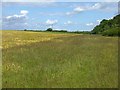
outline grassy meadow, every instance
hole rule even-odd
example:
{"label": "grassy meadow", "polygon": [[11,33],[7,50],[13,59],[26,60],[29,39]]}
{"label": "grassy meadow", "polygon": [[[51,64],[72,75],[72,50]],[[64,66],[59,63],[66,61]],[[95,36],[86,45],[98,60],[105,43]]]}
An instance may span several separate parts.
{"label": "grassy meadow", "polygon": [[5,30],[7,31],[2,31],[2,49],[3,77],[2,76],[3,83],[2,81],[3,88],[113,88],[118,87],[118,38],[116,37],[108,37],[96,35],[81,34],[65,33],[40,32],[20,31],[9,31]]}

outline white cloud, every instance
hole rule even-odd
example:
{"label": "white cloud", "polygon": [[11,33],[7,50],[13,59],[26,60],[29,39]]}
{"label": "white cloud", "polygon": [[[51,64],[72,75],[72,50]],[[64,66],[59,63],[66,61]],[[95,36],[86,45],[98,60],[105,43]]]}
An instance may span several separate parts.
{"label": "white cloud", "polygon": [[23,15],[29,14],[28,13],[28,11],[26,10],[22,10],[19,12]]}
{"label": "white cloud", "polygon": [[102,6],[103,5],[99,3],[95,3],[92,7],[88,8],[88,10],[100,9]]}
{"label": "white cloud", "polygon": [[75,13],[72,12],[66,12],[66,15],[71,15]]}
{"label": "white cloud", "polygon": [[71,15],[79,13],[85,10],[85,9],[81,7],[78,7],[74,8],[72,12],[67,12],[66,15]]}
{"label": "white cloud", "polygon": [[89,26],[93,26],[95,24],[91,23],[89,23],[85,25]]}
{"label": "white cloud", "polygon": [[98,24],[99,23],[103,20],[97,20]]}
{"label": "white cloud", "polygon": [[51,25],[55,24],[59,21],[57,20],[49,20],[49,18],[46,22],[46,24]]}
{"label": "white cloud", "polygon": [[27,16],[21,15],[14,15],[12,16],[8,16],[4,18],[3,17],[3,22],[10,24],[21,23],[25,21],[26,17]]}
{"label": "white cloud", "polygon": [[77,6],[72,10],[74,11],[68,12],[67,11],[66,15],[72,15],[80,13],[84,11],[98,10],[104,10],[108,11],[115,10],[115,7],[111,7],[112,3],[107,3],[99,2],[101,3],[96,3],[93,5],[87,5],[81,6]]}
{"label": "white cloud", "polygon": [[53,28],[54,25],[58,23],[58,20],[50,20],[48,19],[45,24],[46,24],[48,28]]}
{"label": "white cloud", "polygon": [[63,24],[67,25],[72,24],[74,23],[72,21],[68,21]]}
{"label": "white cloud", "polygon": [[[96,19],[96,24],[100,24],[100,22],[104,19],[98,19],[97,21]],[[114,18],[112,17],[108,18],[106,18],[107,20],[112,19]]]}
{"label": "white cloud", "polygon": [[29,24],[28,23],[24,23],[24,25],[28,26]]}
{"label": "white cloud", "polygon": [[16,15],[18,14],[10,15],[12,16],[7,16],[3,18],[3,29],[7,27],[8,29],[12,28],[13,29],[17,27],[19,28],[21,26],[25,26],[26,24],[28,11],[26,10],[22,10],[21,9],[20,14]]}
{"label": "white cloud", "polygon": [[73,10],[76,12],[80,12],[84,11],[84,9],[80,7],[78,7]]}
{"label": "white cloud", "polygon": [[[97,20],[93,23],[88,23],[85,25],[89,26],[93,26],[101,24],[99,23],[104,19],[99,19]],[[108,18],[105,18],[108,20],[114,18],[112,17]]]}
{"label": "white cloud", "polygon": [[108,18],[108,20],[111,19],[115,18],[113,17],[115,16]]}

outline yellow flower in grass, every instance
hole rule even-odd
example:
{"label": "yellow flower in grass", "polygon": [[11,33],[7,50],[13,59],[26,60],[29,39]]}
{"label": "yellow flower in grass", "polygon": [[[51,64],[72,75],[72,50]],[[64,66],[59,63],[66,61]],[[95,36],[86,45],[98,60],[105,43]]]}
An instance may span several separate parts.
{"label": "yellow flower in grass", "polygon": [[23,69],[20,65],[13,63],[6,63],[6,64],[2,66],[4,67],[3,70],[8,71],[17,72]]}
{"label": "yellow flower in grass", "polygon": [[1,49],[4,47],[0,46],[0,50]]}

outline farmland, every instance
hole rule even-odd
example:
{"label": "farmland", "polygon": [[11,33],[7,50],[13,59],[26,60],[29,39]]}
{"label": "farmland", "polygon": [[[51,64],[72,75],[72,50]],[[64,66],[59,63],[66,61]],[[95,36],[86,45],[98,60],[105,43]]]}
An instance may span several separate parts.
{"label": "farmland", "polygon": [[118,38],[116,37],[108,37],[96,35],[81,34],[65,33],[40,32],[22,31],[10,31],[4,30],[6,31],[2,31],[2,47],[3,77],[2,76],[3,83],[2,81],[3,88],[113,88],[118,87]]}

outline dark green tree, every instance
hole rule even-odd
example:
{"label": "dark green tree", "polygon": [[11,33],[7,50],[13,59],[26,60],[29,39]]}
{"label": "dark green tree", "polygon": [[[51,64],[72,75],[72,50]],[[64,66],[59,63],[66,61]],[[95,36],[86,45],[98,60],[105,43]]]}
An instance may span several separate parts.
{"label": "dark green tree", "polygon": [[24,31],[27,31],[27,29],[24,29]]}
{"label": "dark green tree", "polygon": [[51,28],[49,28],[45,31],[53,31],[53,29]]}

